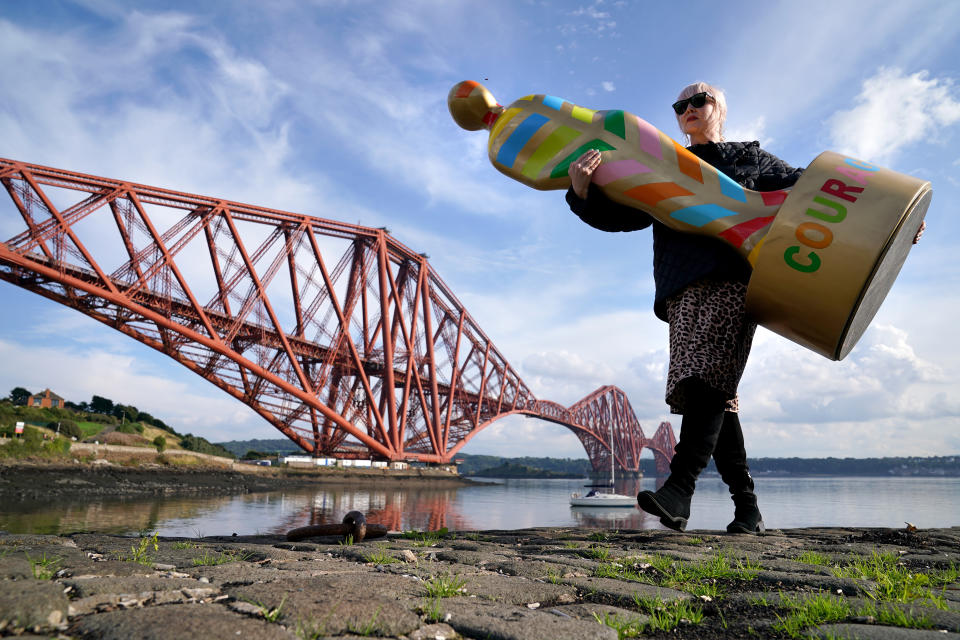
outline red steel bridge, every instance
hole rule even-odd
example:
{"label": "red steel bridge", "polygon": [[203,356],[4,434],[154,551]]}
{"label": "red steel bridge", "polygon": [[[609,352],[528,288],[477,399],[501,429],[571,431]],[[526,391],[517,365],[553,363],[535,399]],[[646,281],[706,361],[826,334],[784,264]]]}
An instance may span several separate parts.
{"label": "red steel bridge", "polygon": [[611,442],[618,468],[637,472],[642,448],[652,449],[659,471],[667,471],[676,440],[670,424],[663,422],[652,438],[646,437],[623,391],[613,386],[602,387],[568,408],[536,397],[422,256],[395,240],[387,231],[8,160],[0,158],[0,180],[11,202],[0,204],[1,228],[21,230],[0,245],[0,278],[83,313],[168,356],[241,401],[311,455],[448,463],[474,435],[496,420],[516,413],[560,424],[578,435],[596,471],[610,469]]}

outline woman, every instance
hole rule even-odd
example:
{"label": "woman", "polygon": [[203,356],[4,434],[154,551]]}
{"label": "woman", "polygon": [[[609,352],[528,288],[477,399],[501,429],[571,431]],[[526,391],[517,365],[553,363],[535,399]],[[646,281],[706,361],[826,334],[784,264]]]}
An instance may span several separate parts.
{"label": "woman", "polygon": [[[665,397],[673,413],[683,414],[681,430],[669,476],[658,492],[644,491],[638,495],[639,506],[658,517],[665,526],[682,531],[686,528],[696,480],[712,456],[735,504],[734,518],[726,530],[735,533],[756,533],[765,530],[746,458],[738,410],[737,388],[749,353],[756,325],[745,313],[745,296],[751,268],[731,247],[710,237],[675,232],[639,210],[613,202],[591,184],[591,177],[602,161],[599,151],[590,150],[569,166],[572,185],[566,196],[571,209],[588,224],[604,231],[633,231],[652,225],[654,245],[655,314],[670,325],[670,359]],[[673,107],[681,130],[688,139],[690,151],[746,188],[758,191],[772,191],[792,187],[802,173],[760,148],[758,142],[727,142],[722,138],[727,106],[722,90],[701,82],[684,87]],[[913,241],[917,243],[925,227],[923,223]]]}
{"label": "woman", "polygon": [[[712,457],[735,502],[734,520],[726,527],[728,532],[753,533],[765,530],[747,463],[737,405],[737,389],[757,325],[745,315],[745,296],[751,268],[731,247],[713,238],[674,231],[640,211],[611,201],[591,184],[591,177],[602,161],[599,151],[591,150],[582,155],[569,169],[572,185],[566,196],[571,209],[588,224],[604,231],[633,231],[652,225],[654,244],[655,314],[670,324],[670,360],[665,398],[673,413],[683,414],[680,436],[667,480],[657,492],[645,491],[637,495],[641,509],[658,516],[663,524],[681,532],[686,526],[696,479]],[[792,187],[802,172],[759,148],[758,142],[725,142],[722,134],[727,109],[723,91],[702,82],[684,88],[673,107],[681,130],[688,139],[690,151],[749,190],[770,191]]]}

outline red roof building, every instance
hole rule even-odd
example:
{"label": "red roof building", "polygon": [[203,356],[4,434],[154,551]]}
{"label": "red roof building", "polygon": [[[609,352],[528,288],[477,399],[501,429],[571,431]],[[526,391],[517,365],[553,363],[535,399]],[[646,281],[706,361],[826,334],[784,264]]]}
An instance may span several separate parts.
{"label": "red roof building", "polygon": [[39,394],[31,395],[28,399],[27,406],[31,407],[48,408],[64,408],[65,404],[65,400],[61,397],[53,392],[49,388]]}

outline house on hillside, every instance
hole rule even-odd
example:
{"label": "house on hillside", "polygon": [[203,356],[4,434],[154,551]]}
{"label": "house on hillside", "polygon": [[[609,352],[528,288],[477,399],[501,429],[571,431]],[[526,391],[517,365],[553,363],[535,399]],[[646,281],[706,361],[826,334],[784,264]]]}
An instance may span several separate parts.
{"label": "house on hillside", "polygon": [[65,404],[65,400],[61,397],[53,392],[48,388],[42,392],[29,396],[27,406],[31,407],[48,408],[64,408]]}

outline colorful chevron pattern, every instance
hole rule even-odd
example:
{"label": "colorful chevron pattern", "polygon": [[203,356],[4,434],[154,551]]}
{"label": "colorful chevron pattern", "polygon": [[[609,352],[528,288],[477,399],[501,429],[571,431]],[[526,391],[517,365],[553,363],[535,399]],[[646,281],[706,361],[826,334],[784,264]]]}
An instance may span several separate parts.
{"label": "colorful chevron pattern", "polygon": [[536,188],[567,188],[569,165],[590,148],[608,153],[592,180],[618,202],[638,206],[663,222],[682,230],[696,228],[718,237],[741,250],[749,260],[788,192],[759,193],[747,190],[696,156],[642,119],[621,110],[597,111],[582,107],[552,95],[529,95],[518,100],[500,114],[492,125],[489,143],[490,157],[499,170]]}

